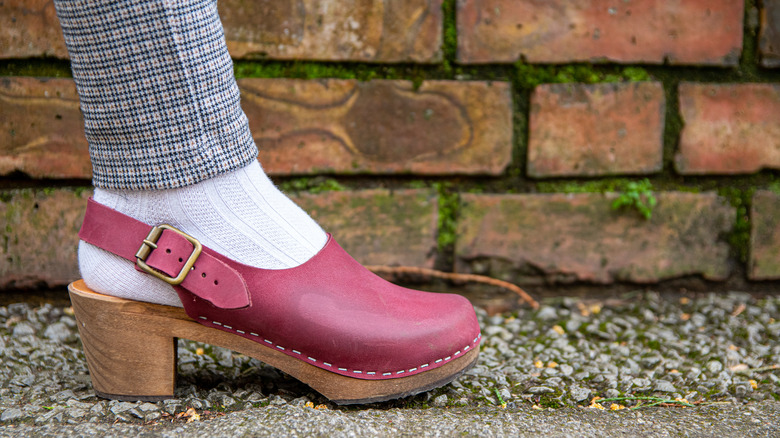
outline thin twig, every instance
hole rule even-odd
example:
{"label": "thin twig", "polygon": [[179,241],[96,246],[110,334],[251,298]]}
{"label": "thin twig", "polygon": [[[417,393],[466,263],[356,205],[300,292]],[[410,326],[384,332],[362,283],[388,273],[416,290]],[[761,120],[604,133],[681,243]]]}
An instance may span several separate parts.
{"label": "thin twig", "polygon": [[388,274],[395,275],[399,274],[406,275],[419,275],[430,278],[438,278],[458,282],[469,282],[486,284],[508,290],[517,294],[522,302],[527,303],[532,309],[539,309],[539,303],[535,300],[522,289],[514,284],[501,280],[481,275],[445,272],[437,270],[425,268],[406,266],[367,266],[365,267],[377,274]]}

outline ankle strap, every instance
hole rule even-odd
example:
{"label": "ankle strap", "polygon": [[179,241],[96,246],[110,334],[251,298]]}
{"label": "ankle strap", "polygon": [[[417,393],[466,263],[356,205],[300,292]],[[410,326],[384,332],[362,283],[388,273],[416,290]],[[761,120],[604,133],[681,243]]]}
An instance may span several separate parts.
{"label": "ankle strap", "polygon": [[234,309],[246,307],[250,304],[248,288],[242,276],[225,262],[230,260],[203,245],[196,239],[168,225],[151,226],[101,204],[90,198],[79,235],[80,239],[135,263],[136,270],[152,275],[178,288],[188,291],[222,309]]}

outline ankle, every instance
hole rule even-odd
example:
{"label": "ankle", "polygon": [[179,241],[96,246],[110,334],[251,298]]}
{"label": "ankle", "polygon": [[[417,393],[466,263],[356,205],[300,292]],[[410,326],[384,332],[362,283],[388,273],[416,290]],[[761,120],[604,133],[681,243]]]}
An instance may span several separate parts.
{"label": "ankle", "polygon": [[[186,187],[155,191],[128,191],[95,189],[95,201],[150,225],[168,224],[196,238],[204,245],[240,263],[262,269],[287,269],[303,264],[320,251],[327,241],[327,235],[307,214],[276,188],[256,161],[249,166]],[[101,293],[163,304],[179,304],[172,287],[154,278],[136,271],[131,262],[121,259],[113,260],[111,254],[82,242],[79,248],[79,261],[82,274],[88,286]],[[162,298],[155,298],[156,294],[161,294]]]}

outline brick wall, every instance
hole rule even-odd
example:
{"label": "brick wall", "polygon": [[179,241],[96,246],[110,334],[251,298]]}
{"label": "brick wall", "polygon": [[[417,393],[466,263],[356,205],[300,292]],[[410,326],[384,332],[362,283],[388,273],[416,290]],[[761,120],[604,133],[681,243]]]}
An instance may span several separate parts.
{"label": "brick wall", "polygon": [[[751,287],[764,289],[780,287],[780,41],[780,0],[620,0],[553,0],[255,1],[219,0],[227,42],[235,63],[244,106],[266,170],[361,261],[368,264],[411,265],[491,275],[533,287],[576,283],[594,286],[692,280],[709,288]],[[3,223],[0,253],[0,289],[58,287],[77,277],[75,236],[89,192],[90,165],[67,56],[51,0],[7,0],[0,3],[0,217]]]}

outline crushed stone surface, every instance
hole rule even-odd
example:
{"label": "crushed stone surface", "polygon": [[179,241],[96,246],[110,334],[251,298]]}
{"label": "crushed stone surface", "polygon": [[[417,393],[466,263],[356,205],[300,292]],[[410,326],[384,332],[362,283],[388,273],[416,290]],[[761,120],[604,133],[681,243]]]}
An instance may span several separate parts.
{"label": "crushed stone surface", "polygon": [[[704,436],[705,432],[738,437],[747,431],[756,436],[779,436],[780,386],[780,296],[754,297],[745,293],[705,294],[684,297],[637,291],[609,300],[547,298],[539,309],[492,315],[477,309],[483,333],[479,363],[458,380],[442,388],[401,400],[356,407],[338,407],[288,375],[256,360],[222,348],[179,339],[177,398],[156,403],[110,401],[97,398],[93,393],[72,308],[21,303],[0,307],[0,435],[170,434],[223,435],[338,435],[342,436],[403,435],[532,435],[544,432],[553,436],[584,436],[612,432],[629,434],[651,429],[655,436]],[[711,421],[718,421],[722,429],[709,429]],[[691,417],[684,424],[674,419]]]}

